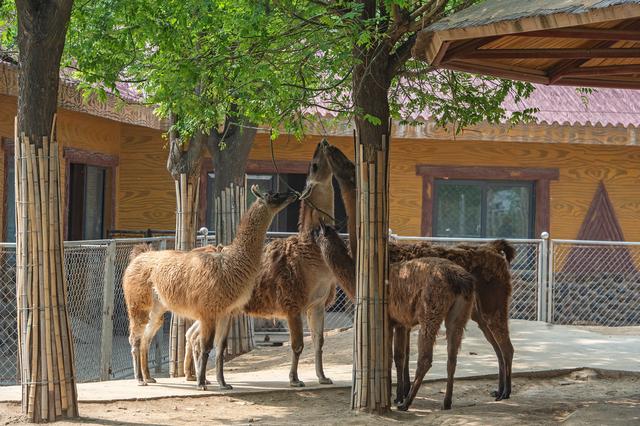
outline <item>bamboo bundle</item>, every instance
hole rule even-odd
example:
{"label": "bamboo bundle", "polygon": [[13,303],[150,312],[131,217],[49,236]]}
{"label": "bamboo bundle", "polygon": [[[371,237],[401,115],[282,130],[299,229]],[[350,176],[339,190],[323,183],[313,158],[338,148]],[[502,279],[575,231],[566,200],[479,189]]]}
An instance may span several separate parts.
{"label": "bamboo bundle", "polygon": [[[175,244],[176,250],[190,250],[195,247],[196,235],[197,209],[199,198],[199,169],[188,176],[185,174],[181,174],[179,179],[175,181],[176,199],[176,231]],[[186,332],[193,322],[175,315],[172,315],[171,319],[170,334],[170,377],[180,377],[184,375],[184,363],[186,342],[185,338]]]}
{"label": "bamboo bundle", "polygon": [[382,140],[381,148],[365,147],[358,139],[358,135],[354,134],[354,141],[356,156],[356,173],[357,185],[356,224],[358,235],[355,320],[353,385],[351,405],[352,409],[382,414],[389,410],[391,389],[390,374],[391,363],[390,326],[387,311],[388,289],[388,254],[387,250],[388,230],[388,142],[386,138]]}
{"label": "bamboo bundle", "polygon": [[[246,198],[245,187],[231,183],[228,187],[223,190],[220,195],[216,197],[214,210],[215,214],[216,238],[216,243],[224,245],[231,244],[235,236],[240,220],[246,209]],[[253,331],[253,322],[251,318],[243,314],[238,314],[232,319],[229,332],[226,356],[231,357],[239,355],[248,352],[254,348]]]}
{"label": "bamboo bundle", "polygon": [[63,256],[62,209],[60,192],[59,149],[55,139],[55,117],[51,138],[45,137],[40,141],[31,141],[24,134],[18,135],[16,122],[15,152],[17,239],[17,266],[16,283],[18,311],[19,356],[22,387],[22,410],[31,422],[43,422],[54,421],[61,416],[74,417],[78,415],[72,337],[66,305],[67,295]]}

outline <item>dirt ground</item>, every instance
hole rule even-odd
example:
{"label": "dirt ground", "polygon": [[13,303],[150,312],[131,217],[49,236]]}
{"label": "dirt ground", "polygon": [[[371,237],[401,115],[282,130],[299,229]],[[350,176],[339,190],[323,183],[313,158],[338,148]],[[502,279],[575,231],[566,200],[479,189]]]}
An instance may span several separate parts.
{"label": "dirt ground", "polygon": [[[373,424],[410,423],[448,425],[474,424],[511,425],[515,424],[532,425],[563,423],[569,425],[599,424],[616,425],[640,424],[640,376],[632,374],[602,373],[587,369],[549,378],[515,378],[512,400],[494,403],[488,395],[494,384],[495,380],[457,380],[454,393],[454,408],[450,411],[440,411],[445,383],[440,381],[425,384],[410,411],[406,413],[394,411],[384,417],[356,414],[349,410],[349,389],[328,388],[324,390],[275,392],[229,397],[172,398],[156,400],[103,403],[80,403],[80,410],[83,417],[77,421],[56,423],[61,425],[84,424],[125,425],[143,424],[156,425],[237,424]],[[0,404],[0,425],[21,424],[19,404]]]}

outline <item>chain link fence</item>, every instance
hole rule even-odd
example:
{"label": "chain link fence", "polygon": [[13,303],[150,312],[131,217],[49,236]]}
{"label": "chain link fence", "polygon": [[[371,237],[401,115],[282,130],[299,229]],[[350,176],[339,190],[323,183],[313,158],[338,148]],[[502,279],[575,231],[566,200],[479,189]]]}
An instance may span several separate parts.
{"label": "chain link fence", "polygon": [[551,244],[550,281],[550,294],[551,322],[560,324],[614,326],[634,326],[640,324],[640,243],[557,240],[553,240]]}
{"label": "chain link fence", "polygon": [[1,243],[0,246],[0,385],[7,384],[14,384],[19,383],[18,358],[17,325],[16,288],[15,289],[16,273],[16,259],[15,252],[16,248],[14,243]]}
{"label": "chain link fence", "polygon": [[[540,320],[561,324],[617,326],[640,325],[640,243],[628,243],[535,239],[529,240],[510,240],[518,253],[511,266],[513,292],[510,315],[513,319]],[[173,237],[65,242],[65,262],[68,285],[68,306],[75,346],[77,375],[80,382],[132,377],[131,357],[128,336],[128,320],[122,287],[122,278],[132,248],[143,241],[158,249],[173,249]],[[16,274],[15,243],[0,243],[0,385],[18,384],[15,276]],[[334,303],[327,310],[324,329],[351,328],[353,320],[353,305],[338,286]],[[153,342],[150,360],[157,374],[168,361],[169,315],[165,315],[165,325]],[[490,240],[476,239],[428,238],[393,236],[398,242],[427,241],[436,244],[482,243]],[[286,320],[255,319],[255,332],[274,333],[287,331]],[[215,244],[215,237],[199,236],[198,245]],[[292,234],[270,233],[268,238],[283,238]]]}

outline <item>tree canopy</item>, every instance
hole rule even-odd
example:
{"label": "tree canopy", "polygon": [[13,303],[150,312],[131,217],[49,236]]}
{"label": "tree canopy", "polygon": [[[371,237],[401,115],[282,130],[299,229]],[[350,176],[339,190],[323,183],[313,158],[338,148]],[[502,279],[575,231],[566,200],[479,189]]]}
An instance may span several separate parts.
{"label": "tree canopy", "polygon": [[[427,110],[439,124],[455,123],[457,130],[483,120],[490,122],[529,120],[536,111],[527,108],[509,117],[501,105],[507,96],[513,96],[517,102],[532,92],[529,84],[440,70],[431,70],[422,62],[411,59],[410,54],[416,32],[433,21],[473,2],[458,0],[441,1],[387,0],[382,1],[222,0],[97,0],[75,3],[66,43],[64,63],[88,94],[104,96],[107,91],[120,95],[128,102],[127,89],[143,93],[145,103],[156,105],[158,114],[167,117],[171,111],[179,117],[176,126],[183,131],[208,130],[221,125],[230,110],[252,122],[301,135],[305,120],[315,120],[317,113],[329,112],[340,118],[360,117],[375,125],[382,119],[354,104],[353,97],[361,88],[353,85],[353,69],[363,62],[358,52],[371,51],[389,55],[388,65],[392,79],[388,93],[389,111],[392,118],[413,124],[421,124],[417,114]],[[5,57],[15,53],[15,17],[13,1],[2,4],[2,34],[0,41]]]}

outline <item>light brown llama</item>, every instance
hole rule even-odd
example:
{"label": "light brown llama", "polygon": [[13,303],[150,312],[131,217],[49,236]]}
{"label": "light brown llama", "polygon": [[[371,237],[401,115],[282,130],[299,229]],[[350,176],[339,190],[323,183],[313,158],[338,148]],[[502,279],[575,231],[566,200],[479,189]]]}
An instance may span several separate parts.
{"label": "light brown llama", "polygon": [[130,263],[124,272],[123,287],[130,323],[130,340],[135,376],[141,385],[155,382],[148,371],[148,359],[149,343],[161,326],[164,313],[169,310],[179,315],[199,322],[199,353],[196,362],[197,387],[206,391],[206,366],[210,351],[214,343],[216,347],[216,369],[218,384],[222,389],[232,389],[224,380],[223,367],[224,353],[231,315],[239,311],[251,296],[262,253],[267,230],[276,214],[298,197],[291,194],[262,194],[255,185],[251,189],[257,199],[241,220],[237,234],[232,244],[220,252],[195,251],[187,252],[169,250],[159,251],[150,251],[148,245],[138,246],[132,251]]}
{"label": "light brown llama", "polygon": [[[448,360],[447,361],[447,385],[443,406],[445,410],[451,408],[454,377],[457,361],[457,356],[461,343],[464,327],[470,317],[473,301],[474,278],[461,267],[445,259],[425,257],[391,264],[389,275],[389,317],[393,327],[409,330],[419,324],[418,359],[415,377],[408,394],[399,405],[399,410],[407,410],[413,401],[420,387],[424,377],[432,365],[434,344],[440,325],[444,321],[446,329]],[[332,270],[350,299],[355,301],[355,264],[343,241],[333,228],[321,226],[316,234],[316,239],[325,260]],[[398,388],[403,386],[403,376],[398,376]]]}
{"label": "light brown llama", "polygon": [[[491,243],[480,245],[460,245],[456,247],[444,247],[434,246],[429,243],[400,244],[389,241],[389,258],[392,263],[398,261],[424,257],[439,257],[448,259],[461,266],[473,275],[476,280],[476,301],[471,318],[476,322],[496,353],[499,366],[499,387],[493,394],[497,400],[508,399],[511,393],[511,370],[514,350],[510,339],[508,325],[511,290],[511,281],[509,265],[515,256],[515,249],[505,240],[497,240]],[[357,238],[355,228],[356,196],[355,165],[336,147],[329,145],[326,149],[328,163],[339,185],[347,213],[351,253],[354,257],[357,249]],[[394,335],[394,358],[406,359],[404,366],[395,366],[403,371],[404,381],[408,383],[408,357],[402,354],[408,347],[409,331],[396,329]],[[395,401],[403,399],[401,394]],[[408,392],[406,386],[401,392]]]}
{"label": "light brown llama", "polygon": [[[303,341],[302,315],[306,313],[308,326],[310,327],[315,353],[315,365],[316,375],[320,384],[332,384],[331,378],[326,377],[323,369],[322,352],[324,341],[324,324],[325,308],[333,303],[335,295],[335,278],[324,261],[311,232],[319,225],[320,220],[329,221],[334,213],[334,196],[331,172],[327,163],[325,149],[329,144],[323,140],[317,146],[311,161],[301,204],[297,235],[291,236],[285,239],[275,239],[266,245],[261,267],[252,296],[244,308],[244,313],[254,316],[268,318],[276,317],[286,319],[288,324],[292,354],[292,361],[289,375],[290,385],[294,387],[304,386],[298,375],[298,361],[304,346]],[[198,326],[196,322],[189,331],[190,345],[195,357],[199,350],[197,346]],[[185,359],[185,371],[191,360]],[[185,357],[189,357],[188,350]]]}

